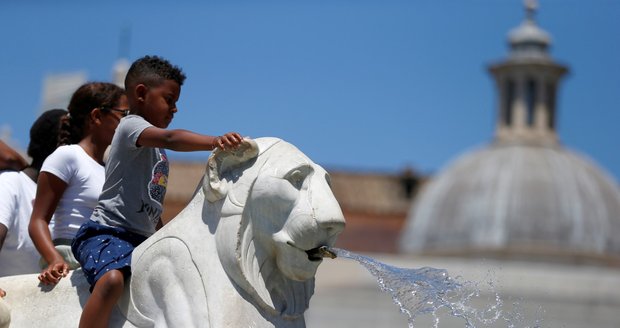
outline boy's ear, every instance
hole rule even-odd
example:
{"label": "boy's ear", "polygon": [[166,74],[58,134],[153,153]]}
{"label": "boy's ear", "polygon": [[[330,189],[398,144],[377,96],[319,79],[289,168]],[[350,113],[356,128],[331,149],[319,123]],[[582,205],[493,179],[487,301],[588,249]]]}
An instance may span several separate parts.
{"label": "boy's ear", "polygon": [[146,85],[142,84],[137,84],[134,89],[137,101],[143,102],[145,100],[147,92],[148,92],[148,88]]}

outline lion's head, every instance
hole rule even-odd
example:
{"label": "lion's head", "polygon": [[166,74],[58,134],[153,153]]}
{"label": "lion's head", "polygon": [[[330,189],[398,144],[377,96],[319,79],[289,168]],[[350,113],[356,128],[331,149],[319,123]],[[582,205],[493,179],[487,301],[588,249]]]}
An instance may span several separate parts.
{"label": "lion's head", "polygon": [[240,149],[230,152],[216,151],[211,155],[203,188],[206,198],[221,210],[221,219],[218,224],[216,233],[218,254],[226,272],[234,282],[251,300],[265,311],[280,315],[297,316],[305,311],[314,289],[314,276],[321,260],[309,257],[306,251],[323,245],[332,246],[338,234],[343,230],[345,221],[340,208],[330,188],[329,176],[323,168],[313,162],[294,146],[279,139],[271,138],[261,138],[246,141]]}

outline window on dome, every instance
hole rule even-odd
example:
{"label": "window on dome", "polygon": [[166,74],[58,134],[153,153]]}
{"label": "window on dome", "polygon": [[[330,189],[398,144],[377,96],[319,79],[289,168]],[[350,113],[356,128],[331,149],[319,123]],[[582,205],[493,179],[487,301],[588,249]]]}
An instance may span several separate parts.
{"label": "window on dome", "polygon": [[512,120],[512,107],[514,102],[515,94],[515,84],[513,80],[509,79],[504,83],[504,102],[502,105],[502,119],[503,123],[507,126],[511,126]]}
{"label": "window on dome", "polygon": [[555,116],[556,108],[555,110],[556,102],[555,104],[556,98],[556,88],[554,83],[550,82],[546,83],[546,88],[545,92],[546,96],[545,102],[548,113],[548,125],[550,129],[555,129]]}
{"label": "window on dome", "polygon": [[528,78],[526,84],[526,95],[527,117],[527,126],[533,126],[535,118],[535,108],[537,100],[537,88],[536,82],[532,78]]}

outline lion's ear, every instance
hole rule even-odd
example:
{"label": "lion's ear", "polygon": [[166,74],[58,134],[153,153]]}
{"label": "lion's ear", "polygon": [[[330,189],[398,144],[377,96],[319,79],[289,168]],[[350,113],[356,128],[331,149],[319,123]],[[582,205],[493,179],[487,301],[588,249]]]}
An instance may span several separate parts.
{"label": "lion's ear", "polygon": [[203,184],[205,195],[208,201],[214,202],[223,198],[228,194],[230,186],[239,178],[243,170],[248,162],[254,160],[258,155],[259,150],[257,144],[254,140],[246,138],[237,149],[227,151],[216,149],[209,158],[206,175]]}

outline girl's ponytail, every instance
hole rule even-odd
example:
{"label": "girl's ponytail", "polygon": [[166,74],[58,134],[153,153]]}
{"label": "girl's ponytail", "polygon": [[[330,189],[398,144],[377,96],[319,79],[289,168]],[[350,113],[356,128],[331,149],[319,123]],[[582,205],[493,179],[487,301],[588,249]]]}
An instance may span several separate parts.
{"label": "girl's ponytail", "polygon": [[60,124],[60,128],[58,136],[58,146],[74,144],[78,143],[82,139],[84,135],[84,131],[86,119],[85,113],[77,113],[81,115],[77,118],[69,112],[62,117]]}

